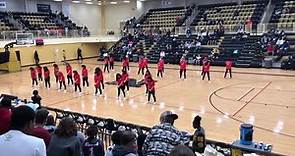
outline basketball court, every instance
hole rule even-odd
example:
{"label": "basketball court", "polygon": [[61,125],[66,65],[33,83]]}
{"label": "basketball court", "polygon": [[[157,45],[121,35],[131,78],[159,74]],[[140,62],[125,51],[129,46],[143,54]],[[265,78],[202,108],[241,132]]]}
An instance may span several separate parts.
{"label": "basketball court", "polygon": [[[254,134],[254,141],[262,141],[265,143],[273,144],[273,151],[288,155],[292,155],[294,149],[295,135],[295,87],[294,82],[295,72],[272,69],[241,69],[233,68],[233,79],[224,79],[223,76],[224,67],[212,67],[211,77],[211,81],[201,80],[200,75],[200,66],[189,66],[186,80],[179,79],[178,70],[178,65],[166,65],[165,73],[163,78],[156,78],[156,65],[150,65],[150,69],[153,76],[157,81],[156,88],[157,104],[146,103],[147,99],[145,95],[145,87],[137,88],[131,87],[126,99],[117,100],[117,87],[113,85],[105,85],[105,89],[104,96],[94,96],[93,79],[93,73],[96,66],[102,67],[102,62],[97,62],[96,59],[88,59],[83,62],[89,69],[90,79],[90,87],[81,95],[74,93],[72,87],[65,93],[62,91],[58,93],[53,74],[52,65],[48,63],[51,73],[51,90],[44,89],[43,83],[39,89],[42,100],[42,104],[49,107],[58,108],[98,116],[141,125],[152,126],[158,123],[159,114],[165,110],[171,110],[177,113],[179,117],[175,124],[177,128],[191,132],[193,132],[192,123],[193,117],[198,114],[202,116],[202,124],[206,131],[206,135],[208,139],[223,141],[231,143],[235,140],[239,139],[239,127],[242,122],[251,123],[255,125]],[[17,95],[21,98],[25,98],[30,99],[32,91],[30,73],[27,66],[21,72],[5,74],[0,75],[0,89],[2,93]],[[112,71],[108,74],[104,74],[105,82],[111,82],[115,80],[115,73],[121,71],[121,62],[116,62],[115,71]],[[132,63],[129,77],[140,81],[144,77],[141,75],[137,75],[137,64]],[[75,70],[81,71],[80,65],[76,61],[70,62]],[[60,66],[61,71],[65,72],[65,66]]]}

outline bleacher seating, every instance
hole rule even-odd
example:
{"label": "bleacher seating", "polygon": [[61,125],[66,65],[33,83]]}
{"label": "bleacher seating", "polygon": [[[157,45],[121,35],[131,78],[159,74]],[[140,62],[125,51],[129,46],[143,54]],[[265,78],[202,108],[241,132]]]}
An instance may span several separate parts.
{"label": "bleacher seating", "polygon": [[0,31],[7,31],[16,30],[16,28],[12,25],[14,24],[11,24],[7,18],[7,13],[5,12],[0,12]]}
{"label": "bleacher seating", "polygon": [[282,0],[278,1],[275,1],[275,7],[271,17],[270,23],[277,24],[277,27],[280,29],[289,28],[293,28],[293,24],[295,21],[295,1],[293,0]]}

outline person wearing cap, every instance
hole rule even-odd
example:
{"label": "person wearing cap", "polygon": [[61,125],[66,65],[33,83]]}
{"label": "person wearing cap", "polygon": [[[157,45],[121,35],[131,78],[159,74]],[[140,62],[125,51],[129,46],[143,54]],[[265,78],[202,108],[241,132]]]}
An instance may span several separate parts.
{"label": "person wearing cap", "polygon": [[153,126],[147,135],[146,139],[143,146],[143,155],[150,155],[165,156],[169,154],[175,146],[179,145],[180,144],[188,144],[189,142],[190,136],[188,133],[179,131],[178,129],[173,126],[175,120],[178,119],[178,115],[173,113],[170,111],[164,111],[160,116],[160,124]]}
{"label": "person wearing cap", "polygon": [[193,135],[193,139],[192,150],[195,152],[203,153],[205,149],[206,145],[205,136],[205,131],[201,125],[201,119],[202,119],[201,117],[197,115],[194,119],[192,125],[193,123],[193,128],[196,129]]}

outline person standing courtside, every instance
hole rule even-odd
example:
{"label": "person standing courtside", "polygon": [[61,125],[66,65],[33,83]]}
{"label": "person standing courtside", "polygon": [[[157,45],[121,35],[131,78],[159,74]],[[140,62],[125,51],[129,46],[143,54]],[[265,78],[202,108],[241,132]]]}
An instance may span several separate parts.
{"label": "person standing courtside", "polygon": [[232,70],[231,70],[233,62],[232,63],[231,59],[229,59],[225,62],[226,68],[226,72],[225,70],[224,78],[226,78],[228,71],[231,79],[232,77]]}
{"label": "person standing courtside", "polygon": [[82,51],[79,47],[77,50],[77,57],[78,63],[83,63],[83,60]]}
{"label": "person standing courtside", "polygon": [[210,81],[210,61],[208,61],[204,64],[203,65],[203,71],[202,80],[204,80],[204,79],[207,74],[208,81]]}
{"label": "person standing courtside", "polygon": [[180,79],[182,79],[182,75],[185,76],[183,78],[186,79],[186,74],[187,62],[184,56],[183,56],[180,61],[180,65],[179,63],[180,67]]}
{"label": "person standing courtside", "polygon": [[85,65],[80,66],[82,67],[82,74],[83,86],[84,88],[86,83],[87,87],[89,87],[88,76],[88,70]]}
{"label": "person standing courtside", "polygon": [[108,71],[107,72],[109,73],[109,62],[110,64],[109,58],[110,57],[106,56],[104,58],[104,72]]}

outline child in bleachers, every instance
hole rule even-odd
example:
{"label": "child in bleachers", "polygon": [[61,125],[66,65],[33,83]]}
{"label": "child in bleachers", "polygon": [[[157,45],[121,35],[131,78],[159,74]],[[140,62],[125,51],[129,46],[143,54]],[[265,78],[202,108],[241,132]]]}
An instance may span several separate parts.
{"label": "child in bleachers", "polygon": [[86,130],[86,133],[88,137],[83,144],[83,152],[84,156],[104,156],[105,153],[104,150],[103,142],[97,138],[98,128],[96,126],[92,125]]}

